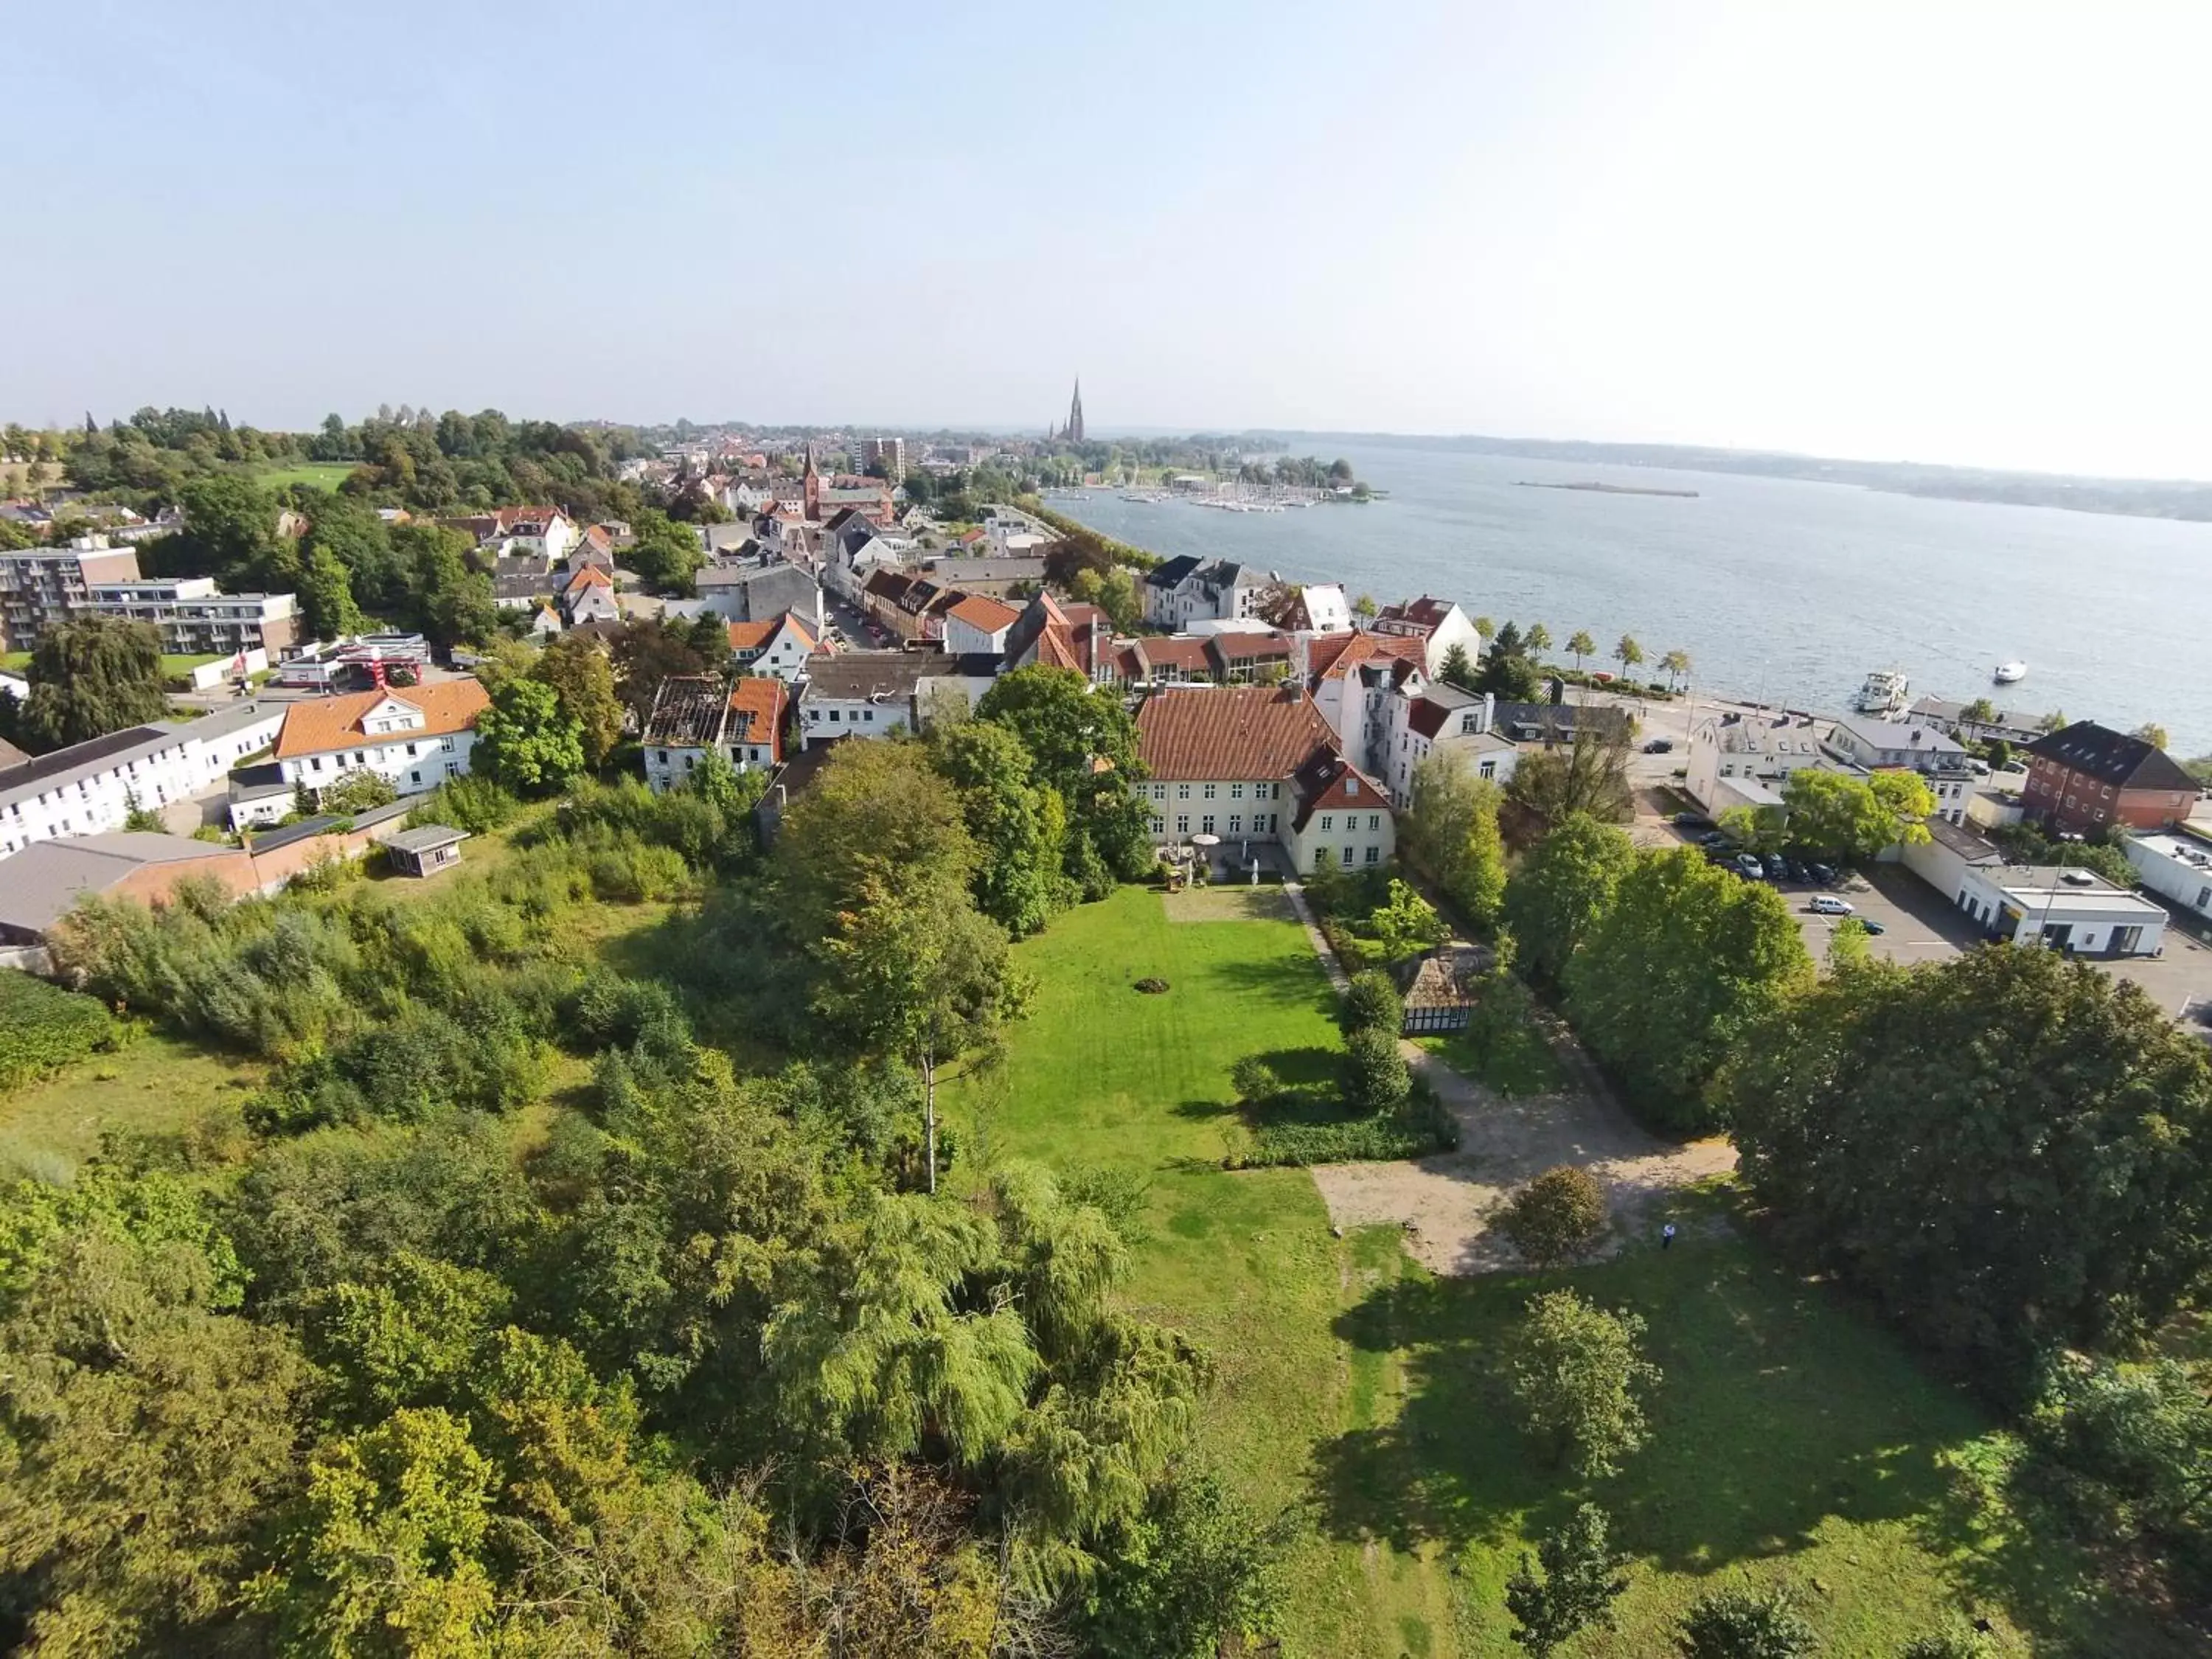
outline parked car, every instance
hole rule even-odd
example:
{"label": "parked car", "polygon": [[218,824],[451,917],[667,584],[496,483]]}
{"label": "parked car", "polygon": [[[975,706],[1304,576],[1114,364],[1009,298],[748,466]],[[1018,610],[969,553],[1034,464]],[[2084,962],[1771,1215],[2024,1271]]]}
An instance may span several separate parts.
{"label": "parked car", "polygon": [[1814,896],[1809,902],[1808,908],[1814,914],[1850,916],[1854,914],[1854,908],[1848,901],[1832,894],[1820,894]]}
{"label": "parked car", "polygon": [[1694,829],[1708,829],[1712,827],[1712,820],[1704,814],[1697,811],[1686,811],[1674,813],[1672,822],[1678,827]]}
{"label": "parked car", "polygon": [[1758,880],[1761,878],[1765,871],[1758,856],[1747,853],[1736,854],[1733,861],[1738,872],[1748,879]]}
{"label": "parked car", "polygon": [[1788,878],[1794,882],[1805,883],[1810,879],[1807,866],[1797,858],[1784,855],[1784,862]]}
{"label": "parked car", "polygon": [[1779,854],[1770,854],[1764,856],[1763,872],[1766,879],[1778,883],[1786,878],[1787,872],[1785,862]]}
{"label": "parked car", "polygon": [[1837,884],[1838,878],[1838,872],[1834,867],[1824,863],[1816,862],[1808,864],[1806,867],[1808,878],[1822,885],[1830,886]]}
{"label": "parked car", "polygon": [[1700,835],[1697,839],[1698,844],[1708,848],[1733,848],[1731,838],[1717,829]]}
{"label": "parked car", "polygon": [[1646,754],[1663,754],[1670,752],[1674,745],[1669,738],[1654,738],[1646,742],[1643,746],[1643,752]]}
{"label": "parked car", "polygon": [[1871,918],[1861,917],[1857,920],[1867,933],[1877,935],[1883,933],[1886,930],[1883,923]]}

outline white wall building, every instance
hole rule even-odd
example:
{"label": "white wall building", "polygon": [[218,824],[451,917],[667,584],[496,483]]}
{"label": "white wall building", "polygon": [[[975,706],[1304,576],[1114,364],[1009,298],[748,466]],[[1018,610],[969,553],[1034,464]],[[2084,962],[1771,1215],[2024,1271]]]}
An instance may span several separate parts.
{"label": "white wall building", "polygon": [[1976,921],[1990,939],[2028,945],[2040,942],[2084,956],[2130,957],[2154,955],[2160,949],[2167,914],[2160,905],[2118,887],[2084,868],[2008,865],[2000,849],[1972,830],[1938,815],[1928,819],[1929,842],[1903,848],[1900,862]]}
{"label": "white wall building", "polygon": [[1789,777],[1795,772],[1823,764],[1826,758],[1815,724],[1809,719],[1785,714],[1776,718],[1760,715],[1720,715],[1700,719],[1691,732],[1686,764],[1685,789],[1706,814],[1714,817],[1736,805],[1763,807],[1777,805]]}
{"label": "white wall building", "polygon": [[351,773],[367,770],[385,777],[402,795],[428,790],[470,771],[477,719],[490,700],[480,682],[470,678],[398,690],[376,690],[287,705],[275,757],[285,782],[319,791]]}
{"label": "white wall building", "polygon": [[1440,684],[1430,685],[1423,695],[1394,696],[1389,707],[1389,726],[1384,738],[1384,763],[1380,769],[1400,810],[1410,805],[1413,772],[1432,752],[1462,755],[1470,772],[1502,787],[1511,779],[1521,753],[1517,745],[1492,729],[1493,700]]}
{"label": "white wall building", "polygon": [[2147,887],[2179,908],[2200,916],[2212,917],[2212,841],[2185,829],[2173,831],[2137,832],[2124,843],[2124,853]]}

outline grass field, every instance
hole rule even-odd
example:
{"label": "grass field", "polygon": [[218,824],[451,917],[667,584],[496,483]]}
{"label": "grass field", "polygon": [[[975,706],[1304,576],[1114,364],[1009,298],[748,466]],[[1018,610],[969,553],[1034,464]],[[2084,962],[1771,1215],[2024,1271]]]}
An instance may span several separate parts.
{"label": "grass field", "polygon": [[[1062,918],[1018,953],[1041,988],[1004,1066],[959,1085],[972,1153],[1140,1168],[1152,1180],[1131,1303],[1203,1339],[1222,1370],[1200,1446],[1253,1498],[1307,1520],[1291,1567],[1288,1653],[1316,1656],[1514,1655],[1501,1590],[1525,1543],[1584,1495],[1570,1476],[1531,1463],[1509,1424],[1498,1367],[1504,1335],[1536,1280],[1518,1278],[1437,1280],[1410,1262],[1387,1229],[1334,1239],[1310,1178],[1301,1171],[1221,1172],[1230,1065],[1256,1050],[1292,1072],[1326,1063],[1335,1042],[1325,985],[1297,927],[1271,921],[1169,924],[1156,894],[1135,888]],[[2017,1651],[2181,1654],[2094,1590],[2079,1559],[2026,1539],[2014,1516],[1969,1500],[1954,1468],[1988,1458],[1990,1425],[1970,1401],[1924,1376],[1888,1336],[1719,1224],[1689,1227],[1674,1250],[1631,1255],[1567,1276],[1593,1296],[1647,1318],[1650,1354],[1664,1370],[1651,1446],[1595,1490],[1638,1559],[1617,1632],[1580,1638],[1578,1656],[1664,1654],[1669,1622],[1711,1582],[1740,1574],[1796,1583],[1831,1656],[1889,1656],[1949,1605],[1989,1615]],[[1132,982],[1151,974],[1171,982],[1166,995],[1138,994]]]}
{"label": "grass field", "polygon": [[354,462],[310,462],[286,467],[269,467],[256,472],[256,480],[264,489],[275,489],[295,484],[302,484],[325,490],[334,490],[360,464]]}
{"label": "grass field", "polygon": [[102,1132],[112,1128],[154,1134],[181,1129],[208,1110],[258,1086],[268,1068],[256,1061],[210,1052],[188,1041],[150,1032],[115,1053],[97,1054],[68,1066],[55,1077],[0,1097],[0,1180],[33,1174],[46,1179],[66,1178],[84,1158],[97,1152]]}

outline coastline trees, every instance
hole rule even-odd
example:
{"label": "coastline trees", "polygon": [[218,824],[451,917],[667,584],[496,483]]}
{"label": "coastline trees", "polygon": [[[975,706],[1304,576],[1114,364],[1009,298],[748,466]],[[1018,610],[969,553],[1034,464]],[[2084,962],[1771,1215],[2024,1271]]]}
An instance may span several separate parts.
{"label": "coastline trees", "polygon": [[1544,827],[1553,826],[1577,811],[1607,823],[1625,823],[1633,816],[1634,793],[1627,775],[1629,738],[1626,721],[1607,731],[1579,723],[1571,744],[1522,757],[1506,787],[1506,798]]}
{"label": "coastline trees", "polygon": [[1541,621],[1531,623],[1525,635],[1525,643],[1528,653],[1532,660],[1540,660],[1543,653],[1552,648],[1554,642],[1551,633]]}
{"label": "coastline trees", "polygon": [[1692,667],[1692,659],[1686,651],[1677,648],[1668,652],[1660,659],[1659,668],[1668,675],[1669,690],[1676,689],[1680,682],[1690,674]]}
{"label": "coastline trees", "polygon": [[1570,636],[1565,647],[1574,658],[1576,669],[1579,673],[1584,659],[1595,655],[1596,648],[1594,639],[1586,629],[1577,629]]}
{"label": "coastline trees", "polygon": [[1613,647],[1612,655],[1621,663],[1624,676],[1628,675],[1645,660],[1644,649],[1632,635],[1624,634]]}

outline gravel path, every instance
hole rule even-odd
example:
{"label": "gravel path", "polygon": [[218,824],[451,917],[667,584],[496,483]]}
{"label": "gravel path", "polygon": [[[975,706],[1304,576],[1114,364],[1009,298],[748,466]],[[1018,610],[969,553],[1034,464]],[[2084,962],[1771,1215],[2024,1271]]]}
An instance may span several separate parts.
{"label": "gravel path", "polygon": [[1508,1100],[1474,1083],[1409,1042],[1406,1057],[1459,1117],[1463,1134],[1460,1150],[1414,1161],[1323,1165],[1311,1171],[1335,1224],[1344,1228],[1379,1224],[1401,1225],[1408,1252],[1434,1273],[1462,1275],[1518,1268],[1522,1265],[1511,1245],[1488,1230],[1489,1218],[1519,1183],[1558,1164],[1589,1168],[1606,1186],[1614,1231],[1604,1254],[1656,1222],[1651,1213],[1674,1188],[1735,1168],[1735,1151],[1724,1139],[1677,1144],[1658,1140],[1638,1127],[1604,1091],[1601,1080],[1571,1064],[1586,1085],[1562,1094]]}

